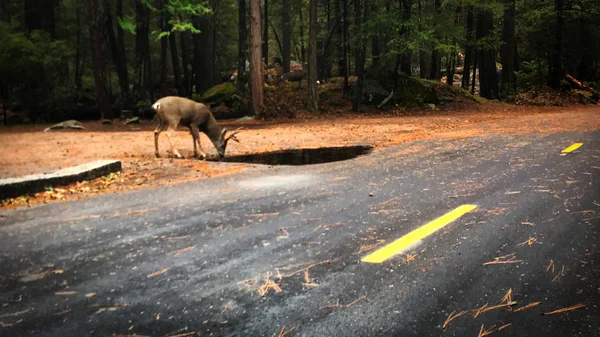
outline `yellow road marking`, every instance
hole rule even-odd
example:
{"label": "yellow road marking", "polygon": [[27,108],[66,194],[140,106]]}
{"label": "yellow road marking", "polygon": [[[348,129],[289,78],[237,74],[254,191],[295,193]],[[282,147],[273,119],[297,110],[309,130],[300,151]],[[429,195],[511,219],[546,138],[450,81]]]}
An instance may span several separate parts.
{"label": "yellow road marking", "polygon": [[563,152],[561,153],[569,153],[577,149],[583,145],[583,143],[575,143],[561,151]]}
{"label": "yellow road marking", "polygon": [[416,229],[393,242],[364,257],[361,261],[369,263],[382,263],[395,255],[400,253],[414,244],[461,217],[463,215],[478,207],[475,205],[462,205],[450,212]]}

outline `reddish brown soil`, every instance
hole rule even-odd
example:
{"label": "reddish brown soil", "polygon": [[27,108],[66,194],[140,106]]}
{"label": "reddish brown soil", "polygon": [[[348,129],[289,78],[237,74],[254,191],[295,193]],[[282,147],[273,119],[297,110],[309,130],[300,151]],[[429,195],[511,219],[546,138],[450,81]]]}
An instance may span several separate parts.
{"label": "reddish brown soil", "polygon": [[[241,154],[302,147],[314,147],[366,143],[379,147],[408,142],[420,139],[452,139],[491,134],[526,134],[534,132],[546,134],[564,131],[590,131],[600,128],[600,106],[543,107],[517,106],[494,102],[490,102],[474,107],[446,107],[441,111],[422,111],[407,113],[400,111],[390,115],[352,115],[344,114],[320,116],[299,116],[296,120],[254,121],[243,123],[245,130],[238,135],[241,143],[230,143],[226,154]],[[85,122],[86,131],[73,130],[42,132],[47,125],[29,125],[0,128],[0,178],[12,177],[45,172],[99,159],[118,159],[123,161],[124,172],[107,183],[105,179],[96,192],[124,190],[143,186],[168,184],[189,180],[200,179],[234,173],[244,169],[244,165],[205,162],[192,159],[179,160],[168,158],[158,159],[154,158],[153,127],[151,121],[142,121],[141,125],[125,126],[119,123],[112,125],[101,125],[97,122]],[[192,156],[192,139],[187,129],[181,129],[174,138],[174,144],[185,157]],[[55,199],[67,199],[89,195],[90,190],[71,187]],[[201,135],[204,149],[212,156],[216,153],[206,136]],[[163,133],[160,140],[160,149],[163,157],[167,157],[168,143]],[[242,126],[233,122],[223,122],[231,128]],[[28,198],[31,204],[37,198]],[[46,199],[41,193],[38,198]]]}

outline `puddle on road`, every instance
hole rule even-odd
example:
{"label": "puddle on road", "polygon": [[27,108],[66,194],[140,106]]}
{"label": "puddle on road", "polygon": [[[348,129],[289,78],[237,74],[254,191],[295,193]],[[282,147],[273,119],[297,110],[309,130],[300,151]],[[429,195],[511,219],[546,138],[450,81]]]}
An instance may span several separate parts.
{"label": "puddle on road", "polygon": [[221,161],[230,162],[247,163],[271,165],[309,165],[347,160],[370,153],[373,148],[369,145],[355,145],[357,146],[330,147],[284,150],[269,152],[232,156],[227,156]]}

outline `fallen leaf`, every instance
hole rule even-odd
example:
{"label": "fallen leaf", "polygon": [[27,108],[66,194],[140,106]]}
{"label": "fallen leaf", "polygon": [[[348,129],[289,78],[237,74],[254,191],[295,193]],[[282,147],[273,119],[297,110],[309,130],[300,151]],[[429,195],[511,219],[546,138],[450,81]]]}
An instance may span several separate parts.
{"label": "fallen leaf", "polygon": [[55,292],[55,295],[74,295],[78,293],[79,292],[73,291],[65,291],[63,292]]}
{"label": "fallen leaf", "polygon": [[168,271],[168,268],[166,268],[164,269],[151,274],[147,275],[147,278],[151,278],[165,273]]}
{"label": "fallen leaf", "polygon": [[514,310],[513,311],[513,312],[517,312],[531,308],[539,305],[542,302],[534,302],[529,304],[528,304],[522,307],[518,308]]}
{"label": "fallen leaf", "polygon": [[549,312],[543,314],[545,315],[551,315],[565,312],[574,310],[585,307],[585,304],[581,303],[575,305],[559,309]]}

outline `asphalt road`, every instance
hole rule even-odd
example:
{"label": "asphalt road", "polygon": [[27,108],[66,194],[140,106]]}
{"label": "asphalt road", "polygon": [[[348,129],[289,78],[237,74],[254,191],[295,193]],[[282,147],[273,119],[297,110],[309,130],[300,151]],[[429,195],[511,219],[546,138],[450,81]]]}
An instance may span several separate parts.
{"label": "asphalt road", "polygon": [[[113,335],[184,336],[481,336],[488,332],[493,336],[600,336],[600,130],[592,133],[483,137],[449,141],[424,141],[385,149],[348,161],[298,167],[255,167],[235,176],[97,197],[0,213],[0,336],[109,336]],[[462,205],[474,205],[478,207],[381,263],[361,262],[364,257]],[[560,155],[563,149],[578,141],[584,145],[570,154]],[[552,311],[580,304],[577,309],[556,313]],[[452,313],[459,316],[444,325]]]}

